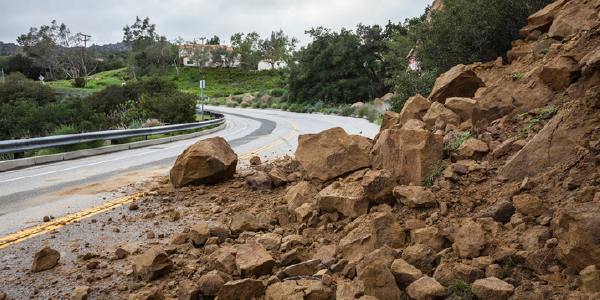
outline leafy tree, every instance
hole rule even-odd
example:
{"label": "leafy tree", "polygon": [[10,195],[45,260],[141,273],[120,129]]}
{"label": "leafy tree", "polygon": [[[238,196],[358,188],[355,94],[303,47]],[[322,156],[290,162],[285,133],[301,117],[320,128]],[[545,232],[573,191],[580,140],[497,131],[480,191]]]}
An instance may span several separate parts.
{"label": "leafy tree", "polygon": [[239,54],[239,64],[240,68],[247,72],[249,70],[255,70],[258,68],[258,64],[262,58],[260,48],[260,35],[255,32],[251,32],[244,37],[244,33],[237,33],[231,36],[231,40],[232,46]]}
{"label": "leafy tree", "polygon": [[283,29],[278,31],[272,31],[271,36],[266,39],[261,41],[261,45],[262,57],[268,61],[271,65],[271,69],[275,69],[275,64],[280,60],[286,60],[290,58],[299,40],[295,37],[291,38],[284,34]]}
{"label": "leafy tree", "polygon": [[168,95],[162,94],[148,95],[144,95],[140,103],[140,108],[148,112],[149,117],[158,119],[164,122],[173,124],[194,122],[195,120],[196,97],[194,95],[177,91]]}
{"label": "leafy tree", "polygon": [[5,60],[4,66],[3,66],[5,73],[9,74],[14,72],[18,72],[24,74],[28,78],[34,80],[38,80],[39,76],[44,73],[44,70],[36,65],[35,61],[32,58],[18,54],[15,56],[6,57]]}
{"label": "leafy tree", "polygon": [[507,51],[511,49],[511,41],[520,38],[519,29],[526,25],[528,16],[532,14],[554,1],[552,0],[456,0],[447,2],[444,12],[433,12],[431,22],[425,22],[414,28],[413,34],[418,40],[419,45],[416,49],[416,55],[424,69],[432,69],[437,68],[443,73],[459,63],[466,64],[477,62],[486,62],[494,60],[500,56],[505,57]]}
{"label": "leafy tree", "polygon": [[25,100],[40,106],[56,101],[56,97],[52,88],[47,85],[42,85],[38,82],[35,82],[27,78],[22,74],[18,72],[13,72],[6,80],[5,84],[0,84],[0,104],[15,105],[16,101]]}
{"label": "leafy tree", "polygon": [[231,68],[233,68],[238,60],[238,52],[234,49],[229,50],[224,46],[216,46],[211,50],[211,54],[213,62],[222,68],[226,68],[228,72],[229,78],[231,75]]}
{"label": "leafy tree", "polygon": [[123,28],[124,34],[123,39],[123,43],[132,47],[132,51],[142,52],[148,47],[156,41],[160,40],[160,36],[155,32],[156,26],[155,24],[151,24],[149,19],[147,16],[143,21],[136,15],[136,22],[131,26],[127,25]]}
{"label": "leafy tree", "polygon": [[76,34],[72,34],[65,24],[58,25],[56,21],[52,21],[51,26],[43,25],[39,29],[32,27],[28,33],[20,35],[17,40],[29,57],[33,58],[37,66],[45,69],[46,76],[50,79],[60,76],[65,76],[70,78],[85,77],[93,72],[99,62],[95,59],[97,55],[94,50],[88,51],[84,46],[84,37],[81,33]]}
{"label": "leafy tree", "polygon": [[167,74],[168,70],[168,66],[174,57],[175,54],[170,44],[165,36],[161,36],[157,33],[155,24],[151,24],[148,16],[143,20],[136,16],[136,21],[132,26],[126,25],[123,29],[123,43],[132,47],[131,56],[128,63],[134,76],[139,75],[142,70],[148,70],[148,65],[152,64],[158,67],[162,67]]}
{"label": "leafy tree", "polygon": [[201,74],[204,74],[204,69],[207,64],[210,60],[211,55],[210,48],[205,45],[198,44],[195,40],[187,43],[185,47],[186,51],[186,55],[191,56],[191,58],[198,68]]}
{"label": "leafy tree", "polygon": [[215,35],[215,36],[209,39],[206,44],[209,45],[220,45],[220,39],[219,37]]}
{"label": "leafy tree", "polygon": [[294,101],[305,101],[311,104],[321,100],[336,105],[340,103],[350,103],[371,98],[375,91],[374,84],[379,80],[368,66],[377,64],[375,55],[364,50],[361,44],[361,38],[350,30],[342,29],[338,34],[322,27],[306,31],[314,39],[306,48],[302,47],[296,54],[297,63],[287,64],[290,70],[289,81],[289,100]]}

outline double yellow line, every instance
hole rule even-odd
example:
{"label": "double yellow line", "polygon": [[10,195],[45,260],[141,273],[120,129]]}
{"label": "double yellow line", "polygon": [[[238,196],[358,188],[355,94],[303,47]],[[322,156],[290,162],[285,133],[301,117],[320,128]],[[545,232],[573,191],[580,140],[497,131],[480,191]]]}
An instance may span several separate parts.
{"label": "double yellow line", "polygon": [[[131,202],[147,195],[144,191],[138,193],[125,197],[115,199],[92,208],[72,214],[67,215],[47,223],[35,226],[31,228],[22,230],[14,234],[8,235],[0,238],[0,249],[7,247],[25,240],[60,228],[64,226],[109,210]],[[252,151],[239,157],[238,160],[244,160],[282,143],[289,139],[298,133],[299,129],[298,125],[291,121],[284,119],[272,117],[266,117],[269,118],[282,120],[290,123],[293,127],[292,132],[280,139],[270,144],[258,149]],[[266,116],[260,115],[262,117]]]}

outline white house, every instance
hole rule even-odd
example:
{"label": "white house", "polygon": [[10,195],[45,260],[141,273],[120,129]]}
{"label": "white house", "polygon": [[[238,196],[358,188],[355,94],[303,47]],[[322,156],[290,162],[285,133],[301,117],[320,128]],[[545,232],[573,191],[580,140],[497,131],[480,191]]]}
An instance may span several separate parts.
{"label": "white house", "polygon": [[[261,60],[258,64],[258,71],[267,70],[272,68],[272,66],[270,62],[272,61],[271,59],[267,59],[265,60]],[[282,60],[279,60],[275,62],[274,68],[277,69],[288,67],[286,62]]]}
{"label": "white house", "polygon": [[[180,54],[183,58],[183,64],[186,66],[196,67],[198,66],[194,58],[194,53],[193,48],[203,48],[206,50],[210,50],[219,47],[226,49],[228,51],[233,51],[233,48],[225,45],[210,45],[199,44],[195,45],[179,45],[180,50]],[[212,52],[208,51],[207,52],[209,59],[208,61],[204,63],[204,67],[217,67],[221,66],[217,63],[214,63],[212,57]],[[237,67],[239,64],[239,54],[238,59],[234,62],[233,67]]]}

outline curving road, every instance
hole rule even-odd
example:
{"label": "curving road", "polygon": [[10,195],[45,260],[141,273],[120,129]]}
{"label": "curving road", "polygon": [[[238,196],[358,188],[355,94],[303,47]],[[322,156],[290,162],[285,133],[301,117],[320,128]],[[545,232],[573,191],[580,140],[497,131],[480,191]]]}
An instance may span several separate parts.
{"label": "curving road", "polygon": [[298,135],[318,132],[338,126],[343,128],[350,134],[359,134],[373,138],[379,130],[379,126],[363,119],[315,114],[301,114],[271,110],[262,110],[206,106],[207,110],[219,112],[225,114],[228,121],[225,129],[214,133],[187,140],[106,154],[7,171],[0,173],[0,237],[40,224],[43,217],[51,215],[57,217],[82,211],[124,196],[123,188],[155,176],[166,174],[177,158],[185,148],[199,140],[215,136],[221,136],[227,140],[239,157],[239,165],[244,165],[251,156],[256,155],[267,160],[287,154],[293,155],[298,143]]}

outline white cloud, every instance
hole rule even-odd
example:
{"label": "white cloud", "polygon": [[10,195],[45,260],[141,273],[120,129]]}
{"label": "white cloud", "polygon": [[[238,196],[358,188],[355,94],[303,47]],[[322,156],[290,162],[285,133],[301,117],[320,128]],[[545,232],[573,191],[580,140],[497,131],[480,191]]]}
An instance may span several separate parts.
{"label": "white cloud", "polygon": [[92,35],[92,42],[99,44],[113,43],[122,41],[122,29],[125,25],[134,23],[136,15],[142,18],[149,17],[151,22],[155,24],[158,33],[172,39],[180,36],[185,39],[218,36],[228,44],[230,36],[237,32],[246,33],[256,31],[264,38],[273,30],[283,29],[286,34],[300,39],[303,46],[311,41],[304,31],[321,26],[337,31],[343,27],[354,30],[358,23],[386,25],[389,19],[395,23],[420,15],[432,0],[384,0],[380,1],[356,0],[307,0],[303,1],[277,0],[228,1],[154,0],[141,1],[137,0],[73,1],[64,0],[44,1],[20,0],[2,4],[0,15],[0,42],[15,42],[17,37],[28,32],[30,27],[49,25],[52,20],[63,23],[74,32],[80,32]]}

